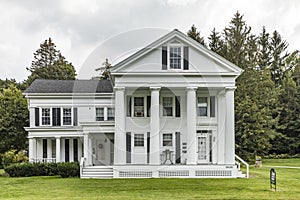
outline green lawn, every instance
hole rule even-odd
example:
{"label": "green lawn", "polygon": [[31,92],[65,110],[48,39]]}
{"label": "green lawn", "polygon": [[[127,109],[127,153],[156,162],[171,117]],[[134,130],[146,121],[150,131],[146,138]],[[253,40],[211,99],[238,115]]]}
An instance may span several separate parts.
{"label": "green lawn", "polygon": [[[260,168],[251,167],[251,179],[114,179],[106,180],[84,179],[75,178],[65,179],[54,177],[40,177],[16,178],[0,177],[0,199],[300,199],[300,163],[300,159],[280,159],[276,160],[263,160],[264,167]],[[274,192],[269,189],[269,166],[293,166],[298,168],[275,168],[277,173],[277,192]]]}

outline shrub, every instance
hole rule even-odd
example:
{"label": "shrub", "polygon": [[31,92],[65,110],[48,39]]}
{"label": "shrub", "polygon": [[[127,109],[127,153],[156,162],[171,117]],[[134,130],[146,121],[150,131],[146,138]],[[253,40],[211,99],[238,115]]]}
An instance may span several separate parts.
{"label": "shrub", "polygon": [[80,168],[78,163],[31,163],[27,162],[25,163],[16,163],[8,166],[4,168],[5,172],[11,177],[20,177],[41,176],[54,176],[59,175],[63,178],[72,177],[79,177],[80,172]]}
{"label": "shrub", "polygon": [[28,157],[26,155],[24,151],[22,151],[16,152],[18,151],[13,149],[11,150],[10,150],[6,152],[2,155],[1,156],[2,164],[4,167],[14,163],[19,163],[26,162],[28,161]]}

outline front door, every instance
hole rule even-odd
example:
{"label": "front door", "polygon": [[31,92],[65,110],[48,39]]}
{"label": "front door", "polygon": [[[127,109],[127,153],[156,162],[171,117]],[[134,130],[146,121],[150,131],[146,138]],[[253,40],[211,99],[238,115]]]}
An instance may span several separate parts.
{"label": "front door", "polygon": [[198,137],[198,152],[197,150],[198,156],[198,163],[210,163],[211,161],[211,140],[212,138],[210,133],[201,133]]}
{"label": "front door", "polygon": [[106,141],[102,139],[98,139],[97,141],[96,139],[96,165],[106,165],[110,164],[110,146],[107,141],[105,142]]}

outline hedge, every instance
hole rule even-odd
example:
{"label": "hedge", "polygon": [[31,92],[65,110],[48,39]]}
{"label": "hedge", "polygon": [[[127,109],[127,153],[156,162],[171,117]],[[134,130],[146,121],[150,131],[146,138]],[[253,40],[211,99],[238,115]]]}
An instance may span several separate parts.
{"label": "hedge", "polygon": [[59,175],[63,178],[74,177],[79,177],[80,173],[80,168],[79,163],[75,162],[69,163],[31,163],[27,162],[25,163],[18,163],[10,165],[4,168],[5,172],[11,177],[20,177],[41,176],[55,176]]}

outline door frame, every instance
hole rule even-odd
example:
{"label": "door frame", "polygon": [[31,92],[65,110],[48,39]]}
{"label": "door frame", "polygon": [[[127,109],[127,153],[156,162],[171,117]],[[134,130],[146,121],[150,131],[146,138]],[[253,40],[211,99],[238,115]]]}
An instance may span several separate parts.
{"label": "door frame", "polygon": [[[196,145],[197,143],[197,163],[200,164],[208,164],[212,163],[212,133],[213,131],[209,129],[200,129],[202,130],[197,130],[197,140]],[[206,148],[205,151],[205,159],[200,160],[199,157],[199,138],[205,138],[205,143]]]}

